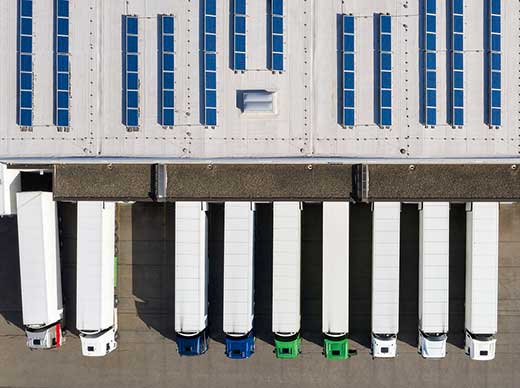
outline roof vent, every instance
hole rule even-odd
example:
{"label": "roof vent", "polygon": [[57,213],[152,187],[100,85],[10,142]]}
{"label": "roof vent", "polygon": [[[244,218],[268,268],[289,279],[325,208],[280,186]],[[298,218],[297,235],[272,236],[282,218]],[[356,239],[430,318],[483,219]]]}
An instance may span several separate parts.
{"label": "roof vent", "polygon": [[249,90],[245,91],[238,91],[239,96],[242,95],[241,101],[242,103],[240,107],[243,113],[268,113],[272,114],[275,113],[275,94],[273,91],[261,90]]}

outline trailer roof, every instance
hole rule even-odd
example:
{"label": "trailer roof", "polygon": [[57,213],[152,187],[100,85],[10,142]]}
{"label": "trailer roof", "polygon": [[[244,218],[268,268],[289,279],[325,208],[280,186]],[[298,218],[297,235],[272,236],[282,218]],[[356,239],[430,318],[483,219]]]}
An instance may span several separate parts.
{"label": "trailer roof", "polygon": [[273,202],[273,288],[272,329],[274,333],[297,333],[300,329],[300,284],[301,262],[301,211],[299,202]]}
{"label": "trailer roof", "polygon": [[61,317],[62,308],[61,276],[56,204],[52,199],[52,193],[46,192],[21,192],[17,194],[18,218],[18,230],[23,319],[24,325],[48,325],[58,321]]}
{"label": "trailer roof", "polygon": [[224,280],[223,327],[224,333],[239,334],[247,334],[253,327],[254,286],[253,282],[254,254],[254,215],[253,204],[249,202],[226,202],[224,216]]}
{"label": "trailer roof", "polygon": [[399,272],[400,250],[400,216],[401,204],[397,202],[390,202],[386,203],[376,202],[373,206],[373,229],[372,242],[373,246],[372,259],[372,332],[378,334],[394,334],[398,332],[399,310]]}
{"label": "trailer roof", "polygon": [[[502,78],[501,87],[502,125],[491,129],[485,122],[488,88],[484,82],[486,60],[485,21],[484,7],[479,3],[467,2],[464,11],[464,86],[465,125],[459,129],[449,125],[448,63],[447,14],[444,2],[437,2],[436,17],[436,86],[437,126],[430,128],[421,123],[421,101],[424,91],[421,87],[421,10],[418,1],[404,3],[400,0],[368,0],[284,1],[282,41],[284,72],[273,72],[268,69],[268,10],[266,1],[248,1],[246,15],[246,72],[232,71],[232,26],[228,2],[216,1],[216,47],[203,47],[202,0],[188,1],[101,1],[90,0],[70,2],[70,130],[60,130],[54,125],[53,62],[53,0],[33,1],[33,131],[22,131],[17,124],[17,1],[4,1],[0,3],[1,63],[0,83],[6,92],[0,95],[0,158],[50,157],[159,157],[198,159],[233,158],[316,157],[377,158],[405,160],[411,158],[517,158],[520,150],[518,61],[520,3],[504,0],[502,14],[514,16],[501,19],[502,59]],[[175,126],[158,125],[158,23],[162,14],[175,16],[175,83],[174,92]],[[136,15],[138,22],[138,79],[139,128],[127,130],[123,123],[123,76],[122,15]],[[377,42],[376,15],[382,13],[391,15],[392,47],[392,126],[387,129],[376,126],[377,102]],[[344,94],[340,18],[342,14],[353,15],[355,68],[353,72],[355,123],[351,128],[341,126]],[[201,125],[204,100],[200,96],[208,89],[203,85],[201,53],[204,49],[216,53],[216,97],[217,123],[216,127]],[[273,90],[275,107],[272,113],[241,112],[241,97],[246,90]]]}
{"label": "trailer roof", "polygon": [[206,328],[207,320],[207,278],[208,274],[207,227],[207,217],[205,209],[206,205],[201,202],[177,202],[175,206],[175,330],[179,333],[198,333]]}
{"label": "trailer roof", "polygon": [[114,291],[115,284],[114,279],[115,241],[115,204],[99,202],[78,202],[77,209],[77,256],[76,327],[80,330],[102,330],[114,325]]}

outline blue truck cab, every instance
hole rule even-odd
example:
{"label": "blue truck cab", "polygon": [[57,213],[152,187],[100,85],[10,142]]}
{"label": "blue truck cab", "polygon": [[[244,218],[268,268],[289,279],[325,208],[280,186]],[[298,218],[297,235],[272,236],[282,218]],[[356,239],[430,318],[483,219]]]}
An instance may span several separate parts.
{"label": "blue truck cab", "polygon": [[246,359],[251,357],[255,350],[255,338],[252,330],[247,335],[243,336],[235,336],[227,335],[225,340],[226,350],[225,352],[227,357],[233,359]]}
{"label": "blue truck cab", "polygon": [[177,347],[178,353],[182,356],[195,356],[204,354],[208,349],[208,338],[206,330],[201,332],[193,335],[189,335],[177,333],[177,339],[176,337]]}

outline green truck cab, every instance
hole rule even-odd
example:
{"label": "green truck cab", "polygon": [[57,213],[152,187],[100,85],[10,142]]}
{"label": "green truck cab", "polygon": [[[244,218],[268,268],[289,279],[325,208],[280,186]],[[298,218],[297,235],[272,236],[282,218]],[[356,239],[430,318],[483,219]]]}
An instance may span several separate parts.
{"label": "green truck cab", "polygon": [[324,354],[327,359],[336,360],[344,360],[349,358],[349,340],[345,335],[340,337],[336,337],[324,336]]}
{"label": "green truck cab", "polygon": [[292,359],[297,358],[300,353],[301,342],[301,338],[299,333],[289,336],[283,336],[275,334],[275,353],[277,358],[284,359]]}

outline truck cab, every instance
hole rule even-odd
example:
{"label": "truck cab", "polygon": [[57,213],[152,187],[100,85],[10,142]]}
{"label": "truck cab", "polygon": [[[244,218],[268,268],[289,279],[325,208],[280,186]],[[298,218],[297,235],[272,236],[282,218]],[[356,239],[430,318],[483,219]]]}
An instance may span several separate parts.
{"label": "truck cab", "polygon": [[184,356],[195,356],[204,354],[208,349],[208,339],[206,329],[202,333],[190,334],[181,334],[177,333],[177,337],[176,340],[177,344],[177,348],[179,355]]}
{"label": "truck cab", "polygon": [[324,336],[324,354],[327,359],[339,360],[343,360],[349,358],[349,343],[348,339],[346,335],[334,336],[330,333]]}
{"label": "truck cab", "polygon": [[372,333],[372,356],[375,358],[392,358],[396,357],[397,339],[397,334],[380,334]]}
{"label": "truck cab", "polygon": [[496,340],[496,336],[492,334],[471,334],[466,329],[465,338],[465,353],[473,360],[485,361],[495,359]]}
{"label": "truck cab", "polygon": [[235,337],[230,334],[227,335],[225,341],[226,350],[225,352],[227,357],[233,359],[246,359],[252,356],[255,350],[255,337],[252,331],[245,336],[239,336]]}
{"label": "truck cab", "polygon": [[424,333],[421,331],[419,331],[419,341],[418,348],[420,354],[425,358],[444,358],[446,354],[446,350],[447,334],[443,333]]}
{"label": "truck cab", "polygon": [[117,348],[117,334],[114,328],[109,328],[105,330],[100,332],[84,332],[80,333],[80,337],[82,350],[82,354],[85,356],[97,357],[104,356],[111,352]]}
{"label": "truck cab", "polygon": [[61,322],[56,323],[39,329],[26,327],[25,329],[26,333],[27,342],[27,346],[32,349],[45,349],[58,348],[63,344],[64,340]]}
{"label": "truck cab", "polygon": [[300,353],[301,338],[299,333],[293,334],[286,334],[276,333],[275,336],[275,353],[277,358],[284,359],[292,359],[297,358]]}

